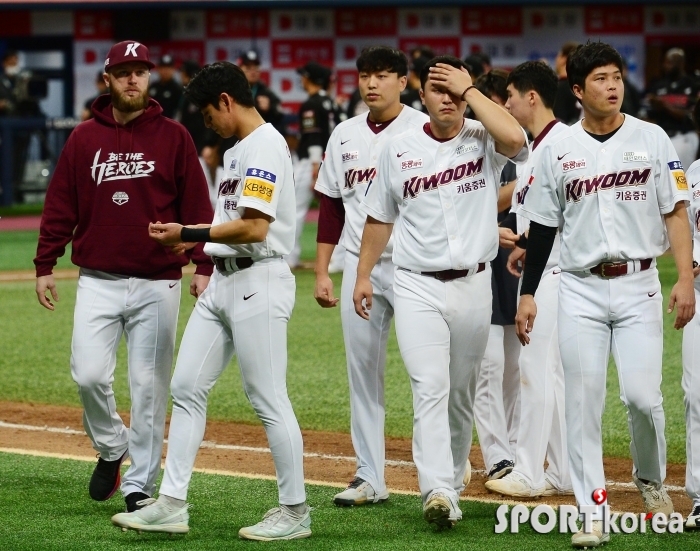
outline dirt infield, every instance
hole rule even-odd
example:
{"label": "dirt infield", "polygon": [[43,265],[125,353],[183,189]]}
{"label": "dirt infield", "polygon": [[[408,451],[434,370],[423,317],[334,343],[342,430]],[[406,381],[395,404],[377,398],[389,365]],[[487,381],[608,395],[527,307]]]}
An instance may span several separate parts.
{"label": "dirt infield", "polygon": [[[0,402],[0,421],[9,424],[81,431],[71,435],[71,431],[53,432],[16,427],[0,427],[0,440],[2,447],[89,457],[94,457],[95,453],[87,436],[82,433],[81,409],[77,408],[7,402]],[[270,453],[266,452],[267,441],[262,427],[249,425],[216,421],[209,421],[205,435],[206,447],[199,451],[196,467],[259,475],[275,475],[274,467]],[[314,431],[303,431],[305,458],[305,475],[306,479],[344,485],[355,473],[354,455],[349,434]],[[608,496],[611,507],[618,511],[643,512],[643,505],[637,489],[631,483],[631,459],[607,458],[604,463],[608,481]],[[386,479],[390,489],[418,492],[416,469],[412,464],[410,439],[388,438],[386,456],[387,460]],[[478,446],[473,446],[470,457],[474,472],[471,483],[464,493],[465,498],[496,502],[499,497],[486,492],[483,460]],[[682,489],[684,485],[685,465],[668,465],[667,483],[677,511],[686,513],[692,504]],[[574,503],[572,495],[545,499],[550,504]],[[535,500],[528,503],[539,503],[545,500]],[[123,414],[124,418],[128,424],[128,414]]]}

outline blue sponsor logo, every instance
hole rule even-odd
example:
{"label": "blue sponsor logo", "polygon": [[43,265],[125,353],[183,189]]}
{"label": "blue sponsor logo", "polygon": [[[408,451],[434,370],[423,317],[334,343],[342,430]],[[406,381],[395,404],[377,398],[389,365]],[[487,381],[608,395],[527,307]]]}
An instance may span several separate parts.
{"label": "blue sponsor logo", "polygon": [[673,171],[676,170],[683,170],[682,162],[678,161],[671,161],[673,162],[668,162],[669,169]]}
{"label": "blue sponsor logo", "polygon": [[252,176],[257,178],[261,178],[269,181],[272,183],[276,183],[276,175],[271,173],[270,172],[255,168],[249,168],[246,172],[246,176]]}

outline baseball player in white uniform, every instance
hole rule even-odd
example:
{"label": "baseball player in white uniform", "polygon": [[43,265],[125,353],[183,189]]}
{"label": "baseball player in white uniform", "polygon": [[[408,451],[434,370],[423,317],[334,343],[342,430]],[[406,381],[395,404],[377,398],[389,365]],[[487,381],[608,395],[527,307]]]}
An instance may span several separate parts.
{"label": "baseball player in white uniform", "polygon": [[226,61],[206,66],[185,89],[189,99],[201,109],[207,125],[223,137],[238,136],[241,140],[224,155],[225,178],[219,185],[219,197],[212,226],[184,227],[177,224],[152,224],[148,232],[156,241],[179,250],[196,242],[207,242],[205,252],[213,257],[216,268],[207,291],[199,298],[184,333],[171,385],[173,406],[164,476],[158,500],[149,500],[144,508],[132,514],[118,514],[111,520],[118,526],[146,531],[184,533],[189,530],[186,497],[195,459],[205,431],[207,395],[235,353],[238,359],[245,392],[265,428],[277,473],[280,506],[267,512],[262,522],[239,530],[240,538],[269,541],[303,538],[311,535],[309,509],[305,502],[302,438],[286,389],[287,346],[287,326],[295,300],[295,280],[283,258],[293,246],[295,206],[291,157],[283,137],[258,114],[244,73],[236,66]]}
{"label": "baseball player in white uniform", "polygon": [[[683,371],[682,385],[684,392],[686,423],[686,492],[693,501],[693,507],[685,524],[686,529],[700,529],[700,435],[697,430],[700,422],[700,351],[697,347],[700,343],[700,313],[696,313],[695,317],[685,326],[682,351]],[[691,196],[690,212],[693,228],[694,282],[696,303],[700,296],[700,259],[700,159],[692,164],[685,173]],[[700,120],[700,103],[697,103],[693,112],[696,128]]]}
{"label": "baseball player in white uniform", "polygon": [[[395,223],[393,261],[396,266],[394,281],[396,330],[401,353],[411,381],[414,412],[413,456],[418,472],[425,519],[442,527],[451,527],[463,516],[458,504],[471,443],[475,375],[485,350],[491,315],[491,276],[489,262],[496,254],[498,239],[496,216],[500,172],[510,156],[524,162],[528,152],[525,133],[508,113],[476,90],[462,61],[449,55],[433,58],[421,71],[422,97],[431,119],[420,131],[409,130],[384,147],[375,178],[362,205],[367,214],[353,298],[357,314],[367,320],[374,316],[372,270],[386,248]],[[480,122],[462,118],[468,103]]]}
{"label": "baseball player in white uniform", "polygon": [[561,228],[560,275],[558,323],[560,351],[565,375],[566,429],[573,487],[578,504],[596,507],[590,532],[580,531],[572,536],[573,547],[595,547],[609,540],[602,521],[604,496],[595,490],[606,488],[602,457],[601,419],[605,401],[607,363],[611,350],[619,373],[621,397],[627,408],[634,468],[633,479],[640,490],[647,512],[671,514],[674,507],[663,486],[666,473],[666,448],[661,390],[662,356],[662,295],[655,259],[671,245],[680,277],[670,295],[669,312],[678,304],[675,328],[683,328],[695,312],[690,236],[685,206],[688,199],[687,183],[673,146],[660,127],[619,113],[623,96],[622,57],[611,46],[598,42],[579,47],[567,60],[567,74],[574,93],[583,105],[584,119],[545,144],[529,190],[519,212],[531,220],[516,328],[522,343],[527,345],[537,310],[533,296],[542,277],[557,229]]}
{"label": "baseball player in white uniform", "polygon": [[383,148],[399,134],[409,129],[419,132],[428,120],[428,116],[400,103],[400,93],[406,87],[407,57],[398,49],[380,46],[365,48],[357,60],[360,92],[370,111],[341,123],[331,134],[315,189],[321,193],[317,253],[315,298],[322,307],[335,307],[338,303],[328,271],[331,256],[341,236],[346,250],[340,301],[351,401],[351,435],[357,459],[357,472],[346,490],[335,496],[334,502],[339,505],[363,505],[385,501],[388,497],[384,475],[385,452],[384,437],[384,373],[386,357],[386,345],[394,312],[392,247],[390,242],[372,271],[373,311],[369,321],[355,315],[352,299],[358,265],[361,237],[367,215],[359,207],[375,174],[378,159]]}
{"label": "baseball player in white uniform", "polygon": [[[558,289],[561,270],[558,266],[559,252],[559,239],[557,235],[535,298],[539,314],[537,326],[530,335],[530,346],[522,348],[519,358],[521,420],[518,429],[514,469],[502,479],[486,481],[486,489],[506,496],[527,497],[572,493],[566,444],[564,401],[564,379],[557,336]],[[517,221],[517,233],[510,232],[516,248],[509,261],[522,258],[525,252],[524,243],[529,226],[529,220],[516,214],[531,185],[530,179],[544,147],[569,127],[557,121],[552,111],[556,95],[557,75],[547,64],[539,61],[530,61],[517,66],[508,77],[507,85],[508,99],[506,106],[515,119],[534,137],[531,154],[518,180],[513,198],[512,216]],[[548,464],[547,472],[543,469],[546,456]]]}

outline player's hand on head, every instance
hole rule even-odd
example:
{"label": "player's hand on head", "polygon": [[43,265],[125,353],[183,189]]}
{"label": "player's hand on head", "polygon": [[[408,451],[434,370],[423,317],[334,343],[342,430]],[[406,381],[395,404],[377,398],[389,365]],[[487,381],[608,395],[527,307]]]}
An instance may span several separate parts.
{"label": "player's hand on head", "polygon": [[516,277],[520,278],[522,274],[522,270],[524,266],[526,255],[526,250],[516,246],[509,256],[507,260],[506,267],[509,273],[510,273]]}
{"label": "player's hand on head", "polygon": [[163,224],[159,222],[154,223],[149,223],[149,237],[150,237],[161,244],[167,246],[175,245],[181,243],[180,235],[183,227],[182,225],[175,223],[171,223]]}
{"label": "player's hand on head", "polygon": [[517,313],[515,318],[516,334],[522,345],[527,345],[530,341],[529,334],[532,330],[534,326],[534,322],[537,314],[537,309],[533,295],[521,295]]}
{"label": "player's hand on head", "polygon": [[467,70],[463,68],[457,68],[447,64],[439,63],[435,66],[429,68],[429,79],[433,84],[437,84],[442,86],[450,93],[455,96],[460,97],[467,88],[472,85],[472,80]]}
{"label": "player's hand on head", "polygon": [[333,282],[330,277],[326,276],[321,277],[317,277],[314,292],[314,297],[319,305],[324,308],[331,308],[336,306],[339,301],[339,298],[334,297],[334,289]]}
{"label": "player's hand on head", "polygon": [[676,318],[674,324],[674,329],[681,329],[695,316],[695,295],[694,291],[693,280],[679,280],[674,286],[670,295],[667,313],[671,313],[677,306]]}
{"label": "player's hand on head", "polygon": [[372,307],[373,288],[369,278],[357,278],[353,295],[353,300],[356,313],[364,319],[369,320],[369,312]]}
{"label": "player's hand on head", "polygon": [[37,277],[36,286],[36,292],[39,303],[44,307],[52,311],[56,309],[51,300],[46,296],[46,292],[49,291],[54,301],[59,301],[59,298],[53,275],[49,273],[49,275]]}

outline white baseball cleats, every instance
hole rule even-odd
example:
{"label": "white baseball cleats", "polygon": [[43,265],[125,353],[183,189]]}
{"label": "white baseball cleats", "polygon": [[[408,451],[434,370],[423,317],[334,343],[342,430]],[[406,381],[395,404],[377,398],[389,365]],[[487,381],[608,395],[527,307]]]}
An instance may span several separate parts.
{"label": "white baseball cleats", "polygon": [[472,469],[470,460],[467,457],[465,474],[463,478],[463,483],[465,487],[466,488],[469,484],[471,480],[472,474]]}
{"label": "white baseball cleats", "polygon": [[485,481],[485,486],[488,491],[507,496],[526,498],[536,498],[542,496],[544,492],[544,488],[538,489],[532,487],[530,483],[526,478],[514,471],[513,471],[499,479]]}
{"label": "white baseball cleats", "polygon": [[456,498],[442,492],[436,491],[430,495],[424,506],[423,513],[424,518],[428,523],[435,524],[440,528],[452,528],[458,521],[462,519],[462,513]]}
{"label": "white baseball cleats", "polygon": [[674,511],[674,507],[671,499],[662,484],[645,483],[634,474],[633,479],[641,494],[645,506],[646,512],[654,514],[657,513],[664,513],[668,519]]}
{"label": "white baseball cleats", "polygon": [[189,503],[180,508],[169,506],[162,502],[152,498],[149,498],[138,503],[145,505],[140,509],[130,513],[118,513],[111,518],[113,524],[124,529],[132,529],[141,532],[161,532],[175,534],[184,534],[189,532],[189,515],[187,511]]}
{"label": "white baseball cleats", "polygon": [[578,548],[594,548],[610,541],[610,534],[603,532],[603,520],[595,521],[592,521],[591,532],[584,532],[583,528],[573,535],[571,541],[573,547]]}
{"label": "white baseball cleats", "polygon": [[377,494],[372,486],[362,478],[356,476],[349,484],[345,490],[334,496],[333,501],[337,506],[354,506],[374,504],[384,502],[388,500],[390,494],[385,490],[382,494]]}
{"label": "white baseball cleats", "polygon": [[239,532],[239,537],[244,539],[264,541],[287,540],[306,538],[310,537],[312,533],[310,527],[311,523],[310,510],[308,506],[303,514],[295,513],[283,505],[272,509],[265,514],[262,521],[252,526],[241,528]]}

